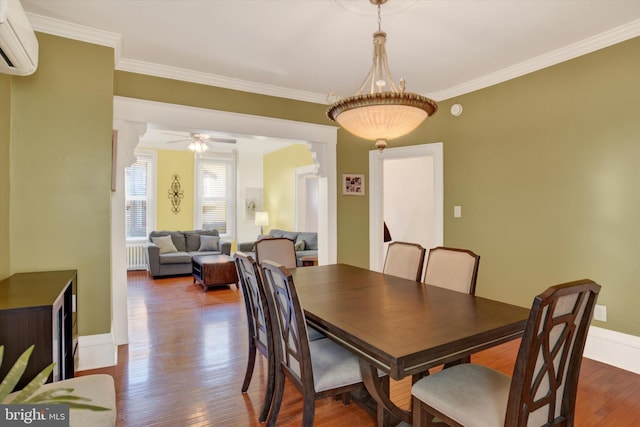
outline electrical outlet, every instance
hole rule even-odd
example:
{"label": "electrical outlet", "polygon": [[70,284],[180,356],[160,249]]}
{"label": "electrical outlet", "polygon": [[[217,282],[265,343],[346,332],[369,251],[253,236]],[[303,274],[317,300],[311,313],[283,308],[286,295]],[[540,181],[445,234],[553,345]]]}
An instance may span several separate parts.
{"label": "electrical outlet", "polygon": [[594,309],[594,314],[593,316],[594,320],[602,321],[605,322],[607,321],[607,315],[606,306],[604,305],[597,305],[597,303]]}

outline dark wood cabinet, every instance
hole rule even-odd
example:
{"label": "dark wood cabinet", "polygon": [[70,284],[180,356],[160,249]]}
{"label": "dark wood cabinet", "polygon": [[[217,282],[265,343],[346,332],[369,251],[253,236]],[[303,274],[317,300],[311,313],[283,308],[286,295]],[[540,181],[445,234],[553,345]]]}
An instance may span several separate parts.
{"label": "dark wood cabinet", "polygon": [[74,377],[76,364],[78,337],[76,304],[77,288],[77,272],[73,270],[15,274],[0,282],[0,345],[4,345],[4,355],[0,369],[0,379],[4,377],[19,356],[31,345],[35,346],[26,370],[16,388],[21,389],[43,369],[53,362],[56,365],[48,381],[56,381]]}

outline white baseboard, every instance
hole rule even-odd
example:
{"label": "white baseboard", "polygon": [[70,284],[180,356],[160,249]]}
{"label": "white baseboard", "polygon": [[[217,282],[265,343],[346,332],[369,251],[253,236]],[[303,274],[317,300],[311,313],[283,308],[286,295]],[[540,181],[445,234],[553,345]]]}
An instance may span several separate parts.
{"label": "white baseboard", "polygon": [[103,334],[87,336],[80,336],[78,344],[79,360],[76,369],[80,371],[100,368],[117,365],[117,347],[114,342],[113,335],[109,333]]}
{"label": "white baseboard", "polygon": [[584,352],[584,357],[608,364],[629,371],[640,374],[640,337],[591,326],[588,334]]}

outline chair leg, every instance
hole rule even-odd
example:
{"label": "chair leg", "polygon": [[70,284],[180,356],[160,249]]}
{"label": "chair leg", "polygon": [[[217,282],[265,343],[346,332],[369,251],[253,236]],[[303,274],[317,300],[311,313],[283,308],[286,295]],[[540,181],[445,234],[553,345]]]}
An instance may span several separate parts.
{"label": "chair leg", "polygon": [[425,411],[421,401],[417,397],[412,397],[413,417],[413,424],[412,422],[413,427],[427,427],[429,414]]}
{"label": "chair leg", "polygon": [[275,363],[274,358],[271,352],[267,357],[268,368],[267,387],[263,404],[263,408],[259,417],[259,421],[263,422],[266,420],[272,405],[274,393],[275,385]]}
{"label": "chair leg", "polygon": [[249,352],[246,369],[244,381],[242,387],[242,393],[246,393],[250,384],[252,377],[254,369],[256,354],[256,348],[252,340],[250,340],[249,347]]}
{"label": "chair leg", "polygon": [[268,427],[273,427],[276,425],[277,419],[281,405],[283,400],[285,380],[284,382],[284,374],[281,370],[279,363],[276,363],[275,370],[275,380],[273,400],[268,417],[267,422]]}
{"label": "chair leg", "polygon": [[343,393],[342,392],[341,399],[342,397],[342,402],[344,406],[348,406],[350,404],[351,400],[351,393],[347,391]]}
{"label": "chair leg", "polygon": [[302,427],[313,427],[314,422],[315,408],[315,396],[311,393],[306,393],[303,397],[303,414]]}

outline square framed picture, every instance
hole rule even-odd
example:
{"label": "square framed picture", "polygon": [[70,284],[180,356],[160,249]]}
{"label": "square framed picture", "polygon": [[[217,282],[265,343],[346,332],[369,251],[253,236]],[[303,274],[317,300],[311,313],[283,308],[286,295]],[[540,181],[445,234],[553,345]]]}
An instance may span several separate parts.
{"label": "square framed picture", "polygon": [[354,195],[365,196],[365,179],[364,175],[360,174],[342,174],[342,195]]}

